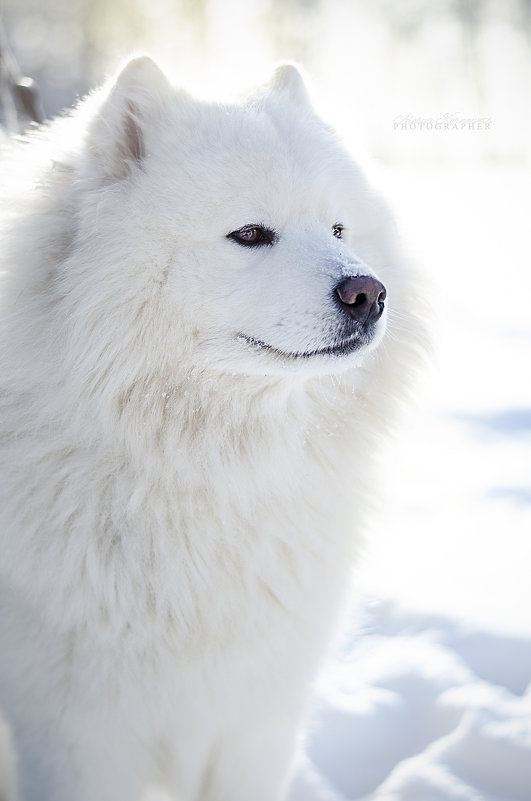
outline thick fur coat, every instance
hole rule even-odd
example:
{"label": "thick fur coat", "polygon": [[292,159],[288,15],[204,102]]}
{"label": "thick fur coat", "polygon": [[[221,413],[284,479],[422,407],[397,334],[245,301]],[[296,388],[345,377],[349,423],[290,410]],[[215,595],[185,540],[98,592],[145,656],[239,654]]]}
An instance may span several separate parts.
{"label": "thick fur coat", "polygon": [[[70,117],[57,121],[4,154],[1,232],[0,465],[0,704],[13,731],[22,801],[139,801],[150,788],[163,787],[175,801],[279,801],[284,798],[308,688],[329,639],[359,551],[361,526],[372,491],[374,454],[407,382],[418,337],[414,283],[400,257],[392,217],[336,137],[315,115],[295,67],[279,67],[269,85],[237,104],[202,103],[173,87],[152,60],[141,56],[127,64],[116,80],[84,102]],[[366,299],[338,298],[338,285],[361,276],[382,282],[372,323],[353,317],[350,309]]]}

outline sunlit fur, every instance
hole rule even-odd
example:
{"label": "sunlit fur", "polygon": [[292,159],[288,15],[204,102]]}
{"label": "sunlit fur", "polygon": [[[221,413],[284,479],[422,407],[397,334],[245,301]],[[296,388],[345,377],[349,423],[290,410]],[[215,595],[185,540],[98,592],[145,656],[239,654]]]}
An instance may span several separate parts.
{"label": "sunlit fur", "polygon": [[[163,786],[175,801],[280,801],[284,796],[308,689],[330,637],[360,546],[360,528],[374,490],[373,457],[408,383],[418,339],[416,287],[400,257],[392,217],[332,132],[314,115],[298,71],[288,65],[240,105],[200,103],[171,85],[153,62],[142,56],[74,112],[9,149],[3,157],[1,351],[0,701],[14,732],[23,801],[138,801],[146,789]],[[375,273],[387,286],[389,311],[378,323],[373,340],[349,356],[312,356],[310,352],[333,345],[345,315],[333,304],[333,289],[343,276]],[[267,226],[279,235],[274,245],[251,249],[226,238],[228,233],[250,224]],[[345,227],[341,241],[332,232],[337,223]]]}

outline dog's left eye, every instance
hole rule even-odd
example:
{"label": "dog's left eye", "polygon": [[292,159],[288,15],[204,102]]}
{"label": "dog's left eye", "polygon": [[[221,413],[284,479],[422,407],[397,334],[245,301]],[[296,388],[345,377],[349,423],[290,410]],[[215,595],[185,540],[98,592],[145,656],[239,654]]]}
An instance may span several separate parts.
{"label": "dog's left eye", "polygon": [[272,245],[276,240],[276,235],[274,231],[265,227],[248,225],[243,227],[228,234],[226,237],[232,239],[239,244],[250,247],[254,247],[266,245]]}
{"label": "dog's left eye", "polygon": [[332,230],[333,236],[339,239],[341,239],[344,228],[344,226],[340,224],[337,224],[333,226]]}

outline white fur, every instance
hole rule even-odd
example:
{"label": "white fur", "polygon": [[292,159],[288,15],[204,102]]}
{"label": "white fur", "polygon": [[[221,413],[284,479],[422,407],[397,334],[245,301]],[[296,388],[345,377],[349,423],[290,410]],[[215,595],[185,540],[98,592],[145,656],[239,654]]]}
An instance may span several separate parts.
{"label": "white fur", "polygon": [[[398,256],[392,218],[343,148],[312,110],[295,67],[280,68],[271,84],[235,106],[201,103],[172,87],[154,62],[142,56],[127,65],[114,83],[87,100],[71,117],[56,122],[4,157],[8,188],[1,225],[3,270],[1,354],[0,702],[14,731],[23,801],[139,801],[148,790],[161,786],[177,801],[279,801],[284,797],[307,690],[330,636],[360,545],[360,527],[371,490],[373,456],[409,372],[416,343],[415,288]],[[333,344],[341,314],[329,298],[343,276],[376,273],[387,286],[389,311],[379,322],[372,344],[349,356],[305,355]],[[277,244],[250,250],[225,237],[248,223],[266,225],[279,233]],[[337,222],[345,226],[343,241],[331,236]]]}

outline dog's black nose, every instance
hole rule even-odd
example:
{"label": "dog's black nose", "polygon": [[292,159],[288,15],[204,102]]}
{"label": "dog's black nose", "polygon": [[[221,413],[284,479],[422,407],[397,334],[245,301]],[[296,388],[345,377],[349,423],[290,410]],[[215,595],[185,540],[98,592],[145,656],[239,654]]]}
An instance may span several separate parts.
{"label": "dog's black nose", "polygon": [[386,290],[383,284],[372,276],[356,276],[343,279],[335,289],[335,293],[343,310],[353,319],[362,324],[373,322],[379,318],[383,312],[386,295]]}

